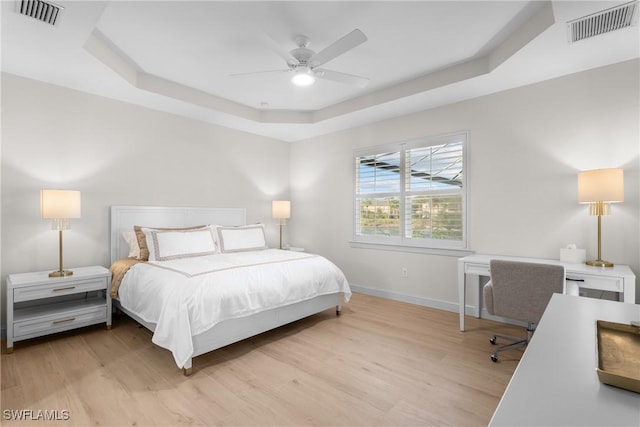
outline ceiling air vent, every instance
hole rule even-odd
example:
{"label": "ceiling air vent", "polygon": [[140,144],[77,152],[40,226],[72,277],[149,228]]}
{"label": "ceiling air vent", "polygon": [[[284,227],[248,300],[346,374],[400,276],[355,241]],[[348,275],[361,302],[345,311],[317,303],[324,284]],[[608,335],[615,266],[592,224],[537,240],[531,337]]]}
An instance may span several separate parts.
{"label": "ceiling air vent", "polygon": [[17,0],[16,3],[18,13],[31,17],[43,22],[53,25],[55,25],[63,9],[64,8],[53,3],[39,0]]}
{"label": "ceiling air vent", "polygon": [[638,1],[637,0],[608,9],[570,21],[567,24],[569,43],[572,43],[602,34],[634,25],[637,19],[638,5]]}

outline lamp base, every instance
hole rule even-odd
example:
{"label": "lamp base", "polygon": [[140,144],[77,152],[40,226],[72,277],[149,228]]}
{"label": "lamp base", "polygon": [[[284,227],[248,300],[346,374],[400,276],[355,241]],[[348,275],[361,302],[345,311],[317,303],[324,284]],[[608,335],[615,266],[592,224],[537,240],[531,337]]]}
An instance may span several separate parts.
{"label": "lamp base", "polygon": [[49,273],[49,277],[65,277],[73,275],[73,271],[69,270],[60,270],[56,271]]}
{"label": "lamp base", "polygon": [[615,265],[611,262],[602,260],[588,260],[590,261],[586,261],[586,265],[598,267],[612,267]]}

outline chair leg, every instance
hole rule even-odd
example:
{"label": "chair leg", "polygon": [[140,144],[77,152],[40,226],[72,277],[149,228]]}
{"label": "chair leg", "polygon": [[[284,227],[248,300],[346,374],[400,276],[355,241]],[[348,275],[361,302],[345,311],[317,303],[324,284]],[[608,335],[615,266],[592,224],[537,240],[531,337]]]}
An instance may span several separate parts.
{"label": "chair leg", "polygon": [[520,338],[508,336],[500,335],[495,335],[490,338],[490,342],[492,345],[496,345],[498,336],[499,337],[514,341],[514,342],[500,347],[495,349],[491,356],[491,360],[494,362],[498,362],[498,352],[519,348],[527,346],[532,337],[535,330],[535,324],[529,322],[527,329],[527,338]]}

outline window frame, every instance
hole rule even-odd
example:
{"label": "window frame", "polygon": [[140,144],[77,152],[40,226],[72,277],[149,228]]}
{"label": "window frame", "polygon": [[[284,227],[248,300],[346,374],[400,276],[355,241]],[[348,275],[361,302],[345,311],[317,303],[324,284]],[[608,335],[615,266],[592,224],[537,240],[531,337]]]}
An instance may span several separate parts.
{"label": "window frame", "polygon": [[[406,141],[353,149],[352,165],[354,169],[352,173],[353,186],[352,199],[353,204],[352,217],[352,239],[350,243],[350,247],[424,253],[458,256],[464,256],[471,253],[468,243],[469,221],[469,176],[468,172],[469,132],[464,131],[454,133],[418,138]],[[458,240],[438,239],[431,238],[425,239],[414,239],[405,237],[406,221],[406,206],[407,194],[412,194],[407,189],[406,158],[408,150],[446,144],[462,140],[462,187],[460,191],[462,207],[461,214],[462,239]],[[397,153],[400,152],[400,170],[399,174],[400,190],[397,195],[400,201],[400,225],[399,236],[389,237],[367,235],[369,236],[358,235],[359,213],[359,200],[363,195],[358,193],[358,159],[364,156],[372,156],[387,153]],[[381,195],[392,195],[397,193],[380,193],[371,193],[371,199]],[[438,191],[434,191],[432,195],[437,195]]]}

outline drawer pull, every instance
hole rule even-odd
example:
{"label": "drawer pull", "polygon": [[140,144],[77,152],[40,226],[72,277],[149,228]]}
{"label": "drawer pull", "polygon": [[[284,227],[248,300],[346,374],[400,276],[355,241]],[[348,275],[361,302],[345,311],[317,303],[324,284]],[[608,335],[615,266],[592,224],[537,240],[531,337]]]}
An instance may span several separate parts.
{"label": "drawer pull", "polygon": [[76,286],[69,286],[67,287],[57,288],[53,289],[54,292],[68,290],[75,289]]}
{"label": "drawer pull", "polygon": [[58,324],[62,323],[71,322],[75,320],[77,318],[73,317],[71,318],[65,319],[53,321],[52,323],[54,324]]}
{"label": "drawer pull", "polygon": [[570,278],[566,278],[566,281],[581,282],[585,282],[585,280],[583,279]]}

